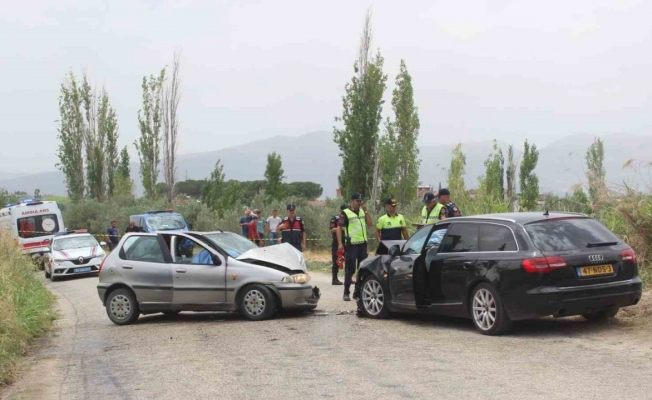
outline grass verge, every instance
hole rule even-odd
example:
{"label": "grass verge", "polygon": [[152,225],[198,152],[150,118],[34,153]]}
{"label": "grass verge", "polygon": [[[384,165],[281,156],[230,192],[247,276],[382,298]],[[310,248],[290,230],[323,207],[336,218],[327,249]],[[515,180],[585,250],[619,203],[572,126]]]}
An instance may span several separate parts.
{"label": "grass verge", "polygon": [[17,360],[27,351],[33,339],[45,333],[54,319],[55,315],[51,308],[55,297],[46,288],[35,273],[35,268],[29,259],[23,256],[15,245],[10,235],[4,232],[0,232],[0,387],[11,383],[15,376]]}

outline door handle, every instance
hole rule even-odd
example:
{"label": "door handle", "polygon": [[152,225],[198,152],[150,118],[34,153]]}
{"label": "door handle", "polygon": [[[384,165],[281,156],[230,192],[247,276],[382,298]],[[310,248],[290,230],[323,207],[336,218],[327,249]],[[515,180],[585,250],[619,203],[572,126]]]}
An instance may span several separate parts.
{"label": "door handle", "polygon": [[130,265],[122,265],[122,268],[125,269],[132,269],[134,268]]}
{"label": "door handle", "polygon": [[180,269],[176,269],[176,272],[181,273],[186,273],[186,269],[178,268]]}
{"label": "door handle", "polygon": [[472,261],[465,261],[467,262],[463,262],[463,267],[464,269],[468,269],[472,267],[473,263]]}

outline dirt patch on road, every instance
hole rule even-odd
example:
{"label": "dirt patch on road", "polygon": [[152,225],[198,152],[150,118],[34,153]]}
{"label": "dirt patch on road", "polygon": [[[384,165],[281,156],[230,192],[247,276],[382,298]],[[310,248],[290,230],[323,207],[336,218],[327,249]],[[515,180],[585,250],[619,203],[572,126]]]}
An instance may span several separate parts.
{"label": "dirt patch on road", "polygon": [[652,289],[644,289],[641,299],[637,305],[621,309],[617,317],[619,321],[635,324],[652,325]]}

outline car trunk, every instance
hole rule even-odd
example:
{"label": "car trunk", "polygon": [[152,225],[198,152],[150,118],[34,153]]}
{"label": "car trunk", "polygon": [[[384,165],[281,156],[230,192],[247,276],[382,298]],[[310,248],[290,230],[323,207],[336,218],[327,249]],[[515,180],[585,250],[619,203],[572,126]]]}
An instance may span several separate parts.
{"label": "car trunk", "polygon": [[551,271],[542,276],[546,283],[560,287],[579,286],[606,283],[630,279],[634,277],[635,263],[627,259],[631,249],[616,236],[596,220],[584,217],[552,219],[525,225],[526,230],[536,246],[548,260],[548,264],[552,266]]}

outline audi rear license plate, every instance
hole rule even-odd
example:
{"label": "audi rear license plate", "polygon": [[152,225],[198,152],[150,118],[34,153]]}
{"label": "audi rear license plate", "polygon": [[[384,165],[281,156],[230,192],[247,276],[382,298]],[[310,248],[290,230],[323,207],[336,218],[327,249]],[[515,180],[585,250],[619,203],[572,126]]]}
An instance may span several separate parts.
{"label": "audi rear license plate", "polygon": [[578,275],[581,277],[588,277],[605,275],[609,275],[614,273],[614,269],[613,265],[596,265],[594,266],[586,266],[578,268]]}
{"label": "audi rear license plate", "polygon": [[82,268],[78,268],[74,269],[73,273],[89,272],[93,269],[90,267],[84,267]]}

